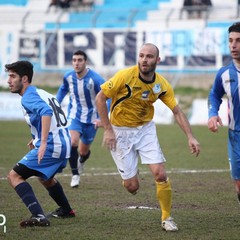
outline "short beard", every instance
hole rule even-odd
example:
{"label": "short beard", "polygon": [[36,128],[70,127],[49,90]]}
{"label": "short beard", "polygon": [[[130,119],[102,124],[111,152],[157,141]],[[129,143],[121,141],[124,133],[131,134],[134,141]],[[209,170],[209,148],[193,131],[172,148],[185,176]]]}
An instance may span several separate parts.
{"label": "short beard", "polygon": [[18,89],[12,91],[11,89],[11,93],[15,93],[20,94],[22,92],[23,86],[24,85],[20,85]]}
{"label": "short beard", "polygon": [[140,68],[140,64],[138,64],[139,70],[141,74],[147,76],[151,74],[154,74],[156,68],[156,64],[153,68],[152,66],[153,65],[151,65],[149,70],[147,71],[142,71],[141,66]]}

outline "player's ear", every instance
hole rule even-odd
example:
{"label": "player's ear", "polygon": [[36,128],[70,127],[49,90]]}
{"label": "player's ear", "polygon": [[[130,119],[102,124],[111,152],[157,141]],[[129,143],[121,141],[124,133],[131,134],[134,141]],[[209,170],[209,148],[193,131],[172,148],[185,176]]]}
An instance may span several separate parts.
{"label": "player's ear", "polygon": [[157,63],[158,65],[161,61],[161,58],[159,57],[158,56]]}
{"label": "player's ear", "polygon": [[22,80],[24,83],[29,82],[28,79],[27,75],[24,75],[22,78]]}

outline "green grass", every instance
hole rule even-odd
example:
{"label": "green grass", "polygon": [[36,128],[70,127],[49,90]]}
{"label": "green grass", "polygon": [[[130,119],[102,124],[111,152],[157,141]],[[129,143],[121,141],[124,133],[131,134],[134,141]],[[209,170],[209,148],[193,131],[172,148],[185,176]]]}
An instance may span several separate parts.
{"label": "green grass", "polygon": [[[7,232],[3,234],[3,227],[0,220],[0,239],[19,240],[27,239],[66,240],[70,239],[95,240],[155,240],[159,239],[182,240],[235,240],[239,239],[239,206],[236,200],[236,194],[228,171],[227,152],[227,128],[221,128],[217,134],[210,133],[206,126],[194,126],[193,130],[201,145],[201,155],[197,158],[191,155],[188,149],[186,138],[177,125],[157,126],[158,134],[161,146],[167,160],[166,167],[172,183],[173,193],[173,203],[172,214],[180,229],[177,233],[168,233],[161,230],[160,225],[160,211],[156,198],[154,181],[146,166],[140,165],[140,190],[137,195],[133,196],[126,191],[121,185],[121,181],[109,152],[101,146],[103,130],[99,129],[96,139],[92,146],[92,154],[85,166],[84,174],[81,178],[81,183],[78,189],[71,189],[69,185],[70,179],[70,170],[68,165],[63,174],[56,175],[62,184],[72,206],[77,212],[76,218],[70,219],[52,219],[50,228],[34,228],[20,229],[19,221],[31,215],[6,180],[7,173],[13,166],[28,150],[26,145],[30,138],[29,130],[25,122],[8,122],[0,121],[0,191],[0,214],[4,214],[7,219],[6,228]],[[34,177],[29,180],[41,204],[46,212],[53,210],[57,207],[48,195],[47,191],[39,184]],[[129,206],[145,206],[154,208],[150,210],[142,209],[128,209]],[[215,172],[216,168],[223,172]]]}

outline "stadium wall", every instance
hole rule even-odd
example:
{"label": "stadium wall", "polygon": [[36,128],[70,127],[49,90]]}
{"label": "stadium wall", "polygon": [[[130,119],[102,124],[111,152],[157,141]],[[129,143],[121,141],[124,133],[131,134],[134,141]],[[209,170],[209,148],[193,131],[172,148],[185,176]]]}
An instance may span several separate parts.
{"label": "stadium wall", "polygon": [[212,74],[221,66],[227,64],[230,59],[229,57],[227,37],[225,28],[211,28],[184,30],[131,30],[127,31],[123,29],[116,30],[100,29],[79,30],[63,29],[39,32],[24,32],[5,29],[0,32],[0,74],[1,76],[0,85],[4,85],[6,78],[6,74],[4,70],[4,64],[21,59],[27,59],[34,63],[36,74],[45,74],[45,76],[51,73],[51,78],[55,75],[61,74],[71,68],[71,60],[72,54],[75,50],[82,49],[87,52],[89,59],[89,66],[107,77],[113,74],[116,70],[136,64],[138,48],[145,42],[151,42],[157,45],[160,50],[161,62],[157,69],[167,76],[174,75],[175,81],[176,77],[185,79],[188,74],[192,80],[191,74],[201,79],[204,76],[211,75],[211,79],[207,86],[209,86],[212,80]]}

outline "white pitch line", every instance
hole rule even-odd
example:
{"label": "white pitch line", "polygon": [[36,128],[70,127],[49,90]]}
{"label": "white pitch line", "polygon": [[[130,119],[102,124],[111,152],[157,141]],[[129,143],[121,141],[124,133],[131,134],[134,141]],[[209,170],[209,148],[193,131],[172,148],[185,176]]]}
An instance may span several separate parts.
{"label": "white pitch line", "polygon": [[229,172],[229,169],[210,169],[194,170],[175,169],[177,170],[172,169],[174,170],[167,171],[167,173],[216,173]]}
{"label": "white pitch line", "polygon": [[[191,170],[178,169],[174,169],[172,170],[168,170],[167,173],[179,173],[177,174],[186,173],[218,173],[229,172],[229,169],[209,169]],[[108,173],[83,173],[82,176],[115,176],[120,174],[117,172],[110,172]],[[56,175],[58,176],[56,177],[69,177],[73,175],[71,174],[67,174],[61,173]],[[140,171],[140,175],[143,175],[150,174],[150,171]],[[0,177],[0,180],[7,180],[7,178],[5,177]]]}
{"label": "white pitch line", "polygon": [[128,206],[127,209],[140,209],[153,210],[159,210],[159,208],[155,207],[141,206]]}

